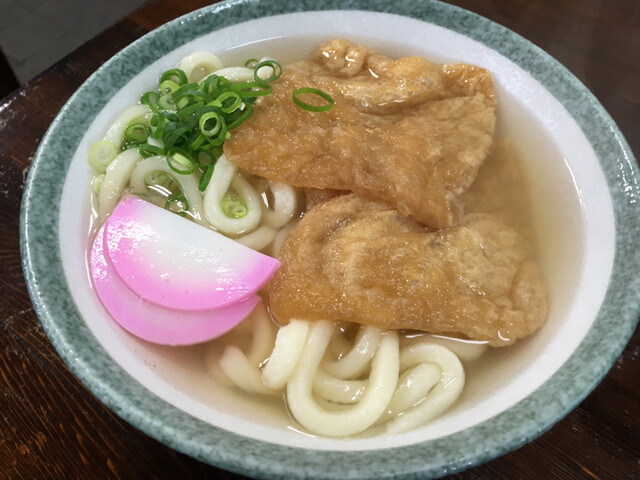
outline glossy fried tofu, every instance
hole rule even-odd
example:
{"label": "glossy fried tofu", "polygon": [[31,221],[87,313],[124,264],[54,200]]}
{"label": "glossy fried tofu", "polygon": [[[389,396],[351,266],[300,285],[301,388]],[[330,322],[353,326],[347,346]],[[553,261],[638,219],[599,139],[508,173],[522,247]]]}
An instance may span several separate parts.
{"label": "glossy fried tofu", "polygon": [[[234,131],[223,147],[227,157],[239,167],[253,174],[299,187],[355,192],[372,199],[387,202],[402,214],[432,228],[448,227],[459,223],[462,213],[460,197],[470,186],[492,143],[495,125],[495,102],[493,84],[489,72],[476,66],[464,64],[440,65],[415,56],[394,60],[368,48],[354,45],[344,40],[335,40],[320,47],[313,59],[285,67],[282,77],[274,83],[272,94],[259,98],[254,114]],[[336,104],[327,112],[310,112],[296,105],[291,98],[298,87],[315,87],[331,95]],[[313,103],[318,99],[311,96],[300,96],[303,101]]]}
{"label": "glossy fried tofu", "polygon": [[380,202],[375,202],[355,193],[334,198],[316,206],[306,214],[292,231],[280,251],[281,266],[272,280],[269,292],[270,309],[276,320],[284,324],[293,319],[347,321],[389,329],[403,329],[459,335],[495,346],[507,345],[534,332],[544,324],[547,311],[545,288],[535,263],[529,258],[529,248],[522,236],[490,215],[477,213],[465,216],[460,226],[433,231]]}

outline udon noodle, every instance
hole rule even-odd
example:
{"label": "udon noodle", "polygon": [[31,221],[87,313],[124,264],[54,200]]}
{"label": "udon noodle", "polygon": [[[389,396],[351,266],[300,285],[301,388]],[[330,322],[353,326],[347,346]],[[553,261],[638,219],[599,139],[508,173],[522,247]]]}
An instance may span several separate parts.
{"label": "udon noodle", "polygon": [[295,319],[281,329],[275,326],[263,304],[252,313],[251,322],[245,322],[224,341],[220,352],[212,354],[209,366],[214,376],[220,381],[249,393],[264,395],[284,395],[291,416],[309,431],[319,435],[345,437],[356,435],[376,425],[391,433],[399,433],[422,425],[437,417],[455,402],[463,390],[466,377],[462,361],[475,361],[484,351],[487,345],[422,334],[414,338],[401,332],[351,324],[338,325],[327,321],[311,322]]}
{"label": "udon noodle", "polygon": [[[324,320],[311,321],[293,318],[285,325],[276,325],[264,301],[235,330],[211,342],[208,364],[212,379],[252,395],[281,396],[291,416],[305,429],[313,434],[336,437],[350,437],[368,431],[404,432],[431,421],[452,406],[462,393],[465,382],[464,363],[474,361],[486,349],[486,342],[468,341],[409,331],[387,330],[370,326]],[[166,200],[176,193],[180,194],[178,213],[203,226],[220,232],[252,248],[276,257],[289,232],[305,213],[304,191],[279,181],[268,180],[240,169],[223,154],[217,157],[212,177],[204,191],[198,189],[202,171],[186,175],[176,174],[163,155],[142,156],[136,148],[124,149],[126,128],[135,121],[149,125],[153,112],[145,105],[139,104],[127,109],[112,123],[99,146],[105,150],[92,165],[96,173],[92,183],[95,194],[98,224],[103,223],[125,192],[132,193],[158,205],[172,209],[176,206]],[[199,82],[213,74],[224,77],[233,82],[246,82],[254,79],[254,69],[243,66],[226,66],[214,55],[203,51],[186,56],[177,66],[185,72],[189,82]],[[243,215],[229,214],[228,203],[243,210]],[[270,76],[270,69],[264,66],[257,75]],[[163,142],[153,139],[158,147]]]}

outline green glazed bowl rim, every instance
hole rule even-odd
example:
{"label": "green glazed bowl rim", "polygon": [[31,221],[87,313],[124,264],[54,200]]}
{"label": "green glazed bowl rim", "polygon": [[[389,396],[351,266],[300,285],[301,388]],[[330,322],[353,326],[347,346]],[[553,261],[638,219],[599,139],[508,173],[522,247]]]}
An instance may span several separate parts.
{"label": "green glazed bowl rim", "polygon": [[[35,155],[25,188],[20,220],[23,266],[31,299],[47,335],[69,368],[106,406],[133,425],[168,446],[218,467],[254,477],[279,478],[414,478],[437,477],[476,465],[513,450],[544,432],[576,406],[599,383],[620,354],[637,325],[640,308],[640,254],[638,229],[640,177],[636,160],[614,121],[587,88],[552,57],[515,33],[478,15],[438,1],[392,2],[385,0],[326,0],[317,5],[312,1],[286,2],[278,0],[239,0],[211,5],[170,22],[137,40],[98,69],[73,95],[50,126]],[[88,125],[93,117],[122,86],[142,69],[171,50],[209,32],[252,19],[279,14],[316,10],[361,10],[390,13],[429,22],[474,39],[506,57],[530,73],[566,108],[585,134],[600,161],[613,199],[616,230],[616,249],[613,271],[604,301],[590,331],[563,366],[537,390],[506,411],[468,429],[441,438],[391,449],[342,452],[304,449],[272,444],[225,431],[195,418],[155,396],[124,371],[101,346],[85,324],[72,299],[63,270],[59,249],[59,224],[62,182],[49,182],[53,171],[66,171],[84,132],[71,125]],[[102,82],[108,71],[118,71],[120,82]],[[172,46],[161,39],[171,35]],[[91,108],[76,108],[89,102]],[[48,210],[46,218],[36,213]]]}

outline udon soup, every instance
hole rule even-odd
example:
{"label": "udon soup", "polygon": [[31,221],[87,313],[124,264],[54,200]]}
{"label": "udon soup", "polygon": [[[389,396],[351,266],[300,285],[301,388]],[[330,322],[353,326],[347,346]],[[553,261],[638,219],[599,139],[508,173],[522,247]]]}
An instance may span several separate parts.
{"label": "udon soup", "polygon": [[[463,408],[492,390],[496,393],[535,351],[535,342],[552,333],[571,295],[571,276],[577,271],[580,231],[575,194],[568,171],[537,125],[493,80],[489,71],[470,64],[438,63],[393,51],[393,56],[339,38],[315,46],[302,56],[280,62],[276,54],[226,65],[212,52],[195,52],[183,59],[106,128],[88,152],[93,175],[93,225],[88,256],[94,288],[111,317],[133,335],[156,345],[157,353],[196,371],[202,380],[195,395],[203,401],[242,405],[247,417],[288,426],[305,434],[344,438],[409,431]],[[560,197],[568,208],[557,210],[552,203]]]}

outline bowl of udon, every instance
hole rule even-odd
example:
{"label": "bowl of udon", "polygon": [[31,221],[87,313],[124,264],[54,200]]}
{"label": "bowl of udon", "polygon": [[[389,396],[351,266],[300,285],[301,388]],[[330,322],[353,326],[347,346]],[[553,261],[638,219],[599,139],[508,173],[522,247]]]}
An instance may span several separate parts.
{"label": "bowl of udon", "polygon": [[479,16],[439,2],[390,3],[374,0],[290,4],[273,0],[241,0],[213,5],[166,24],[130,45],[97,70],[64,106],[40,144],[25,188],[20,225],[24,268],[32,300],[49,338],[72,371],[104,404],[133,425],[171,447],[216,466],[257,478],[434,478],[487,461],[539,436],[578,404],[606,374],[636,327],[638,312],[638,171],[635,159],[613,121],[589,91],[554,59],[521,37]]}

